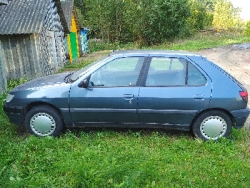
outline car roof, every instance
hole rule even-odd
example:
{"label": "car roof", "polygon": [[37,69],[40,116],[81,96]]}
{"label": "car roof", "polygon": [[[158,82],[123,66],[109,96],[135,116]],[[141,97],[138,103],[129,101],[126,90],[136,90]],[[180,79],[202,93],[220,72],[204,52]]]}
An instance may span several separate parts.
{"label": "car roof", "polygon": [[177,56],[201,56],[201,55],[191,52],[184,51],[180,51],[164,50],[120,50],[118,51],[113,51],[110,55],[118,56],[121,55],[132,56],[136,55],[141,56],[149,55],[147,56],[154,55],[165,55],[172,56],[170,55]]}

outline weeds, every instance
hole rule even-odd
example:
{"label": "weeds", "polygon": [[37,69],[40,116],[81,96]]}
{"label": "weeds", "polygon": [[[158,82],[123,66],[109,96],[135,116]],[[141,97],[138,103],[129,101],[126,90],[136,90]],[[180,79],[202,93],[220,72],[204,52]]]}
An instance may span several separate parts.
{"label": "weeds", "polygon": [[26,77],[22,78],[16,79],[12,79],[8,80],[8,89],[9,91],[15,87],[19,85],[29,81],[30,79]]}

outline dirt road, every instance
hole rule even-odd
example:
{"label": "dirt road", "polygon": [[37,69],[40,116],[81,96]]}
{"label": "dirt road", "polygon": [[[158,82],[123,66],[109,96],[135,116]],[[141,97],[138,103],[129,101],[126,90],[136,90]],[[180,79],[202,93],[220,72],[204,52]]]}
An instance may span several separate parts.
{"label": "dirt road", "polygon": [[[205,56],[210,60],[214,62],[227,71],[243,84],[247,89],[249,94],[250,94],[250,43],[244,43],[246,44],[233,45],[216,48],[211,49],[207,49],[196,52]],[[250,130],[250,116],[247,121],[246,125]],[[248,105],[249,107],[250,105],[250,99]]]}

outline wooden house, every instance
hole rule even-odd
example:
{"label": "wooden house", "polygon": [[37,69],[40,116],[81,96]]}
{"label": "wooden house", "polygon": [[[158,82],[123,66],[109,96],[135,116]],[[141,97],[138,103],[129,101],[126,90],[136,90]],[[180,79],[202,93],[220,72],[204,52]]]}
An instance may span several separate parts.
{"label": "wooden house", "polygon": [[[0,88],[2,83],[6,83],[6,79],[23,77],[34,78],[52,74],[65,64],[66,54],[65,38],[67,38],[71,30],[74,0],[0,0],[0,72],[4,68],[5,73],[1,74],[0,79]],[[4,74],[5,79],[1,78]]]}

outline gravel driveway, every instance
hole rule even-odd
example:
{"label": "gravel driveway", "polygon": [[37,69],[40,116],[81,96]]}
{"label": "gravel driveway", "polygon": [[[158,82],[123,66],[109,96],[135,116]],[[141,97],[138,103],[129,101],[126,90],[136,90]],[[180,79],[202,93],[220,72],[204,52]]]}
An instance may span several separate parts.
{"label": "gravel driveway", "polygon": [[[245,43],[243,44],[231,45],[222,47],[209,49],[205,49],[200,51],[198,51],[198,53],[205,56],[210,60],[214,62],[227,71],[243,84],[247,89],[250,95],[250,43]],[[250,117],[249,117],[246,123],[246,127],[250,129]],[[250,103],[250,101],[249,100],[248,107]]]}

